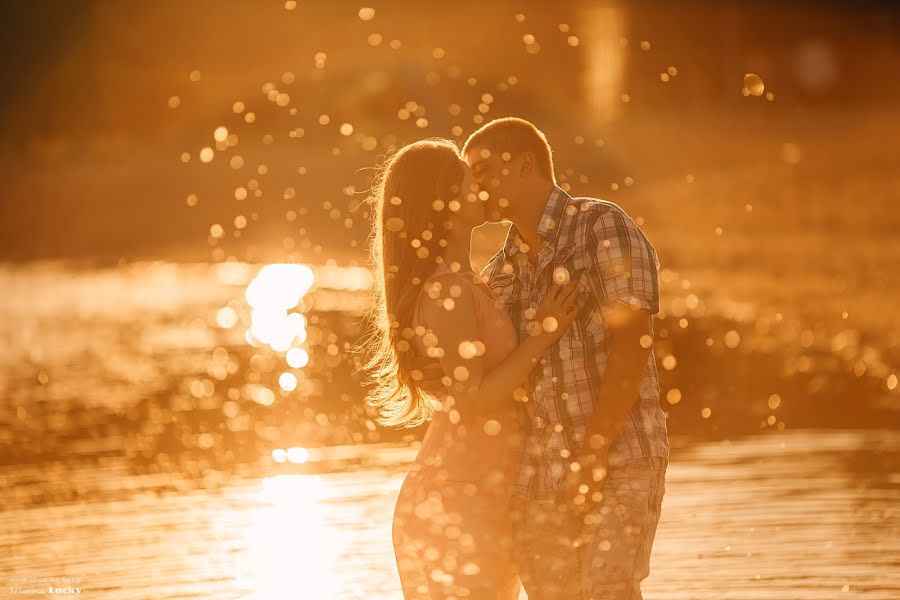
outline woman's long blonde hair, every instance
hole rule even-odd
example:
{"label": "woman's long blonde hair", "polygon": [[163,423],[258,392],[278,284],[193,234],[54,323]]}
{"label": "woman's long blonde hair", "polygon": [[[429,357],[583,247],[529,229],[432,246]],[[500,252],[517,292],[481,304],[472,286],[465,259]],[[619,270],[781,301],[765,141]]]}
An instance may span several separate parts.
{"label": "woman's long blonde hair", "polygon": [[456,146],[451,140],[436,138],[412,143],[397,151],[379,171],[370,200],[374,208],[372,233],[369,240],[369,251],[375,278],[372,307],[368,315],[368,331],[363,343],[368,356],[364,367],[372,385],[366,397],[367,403],[377,409],[377,420],[381,425],[415,427],[429,420],[433,413],[432,399],[416,385],[416,380],[421,375],[413,371],[413,314],[423,285],[441,262],[446,232],[451,228],[449,202],[460,196],[465,171]]}

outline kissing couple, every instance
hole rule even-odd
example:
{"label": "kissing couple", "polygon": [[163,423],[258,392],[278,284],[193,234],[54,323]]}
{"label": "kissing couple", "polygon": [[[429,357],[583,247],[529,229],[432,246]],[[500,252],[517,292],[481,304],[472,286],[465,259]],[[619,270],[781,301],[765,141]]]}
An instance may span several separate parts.
{"label": "kissing couple", "polygon": [[[504,118],[487,123],[470,136],[460,152],[451,140],[427,139],[402,147],[383,166],[373,189],[373,229],[369,244],[376,276],[366,368],[372,381],[367,398],[382,425],[411,427],[429,423],[418,454],[401,487],[394,512],[392,536],[404,599],[517,599],[522,585],[531,600],[639,600],[660,515],[669,447],[653,349],[653,317],[659,307],[658,262],[655,249],[633,219],[613,202],[570,195],[556,183],[550,146],[544,134],[526,119]],[[472,229],[485,222],[512,222],[503,247],[479,273],[472,270],[470,254]]]}

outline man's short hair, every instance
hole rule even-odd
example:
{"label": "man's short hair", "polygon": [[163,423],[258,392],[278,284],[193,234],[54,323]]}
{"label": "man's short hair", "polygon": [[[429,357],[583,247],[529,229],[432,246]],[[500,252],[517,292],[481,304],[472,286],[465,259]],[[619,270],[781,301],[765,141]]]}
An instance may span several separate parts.
{"label": "man's short hair", "polygon": [[531,152],[535,158],[536,165],[540,172],[556,184],[554,172],[551,148],[544,134],[531,122],[521,118],[513,117],[506,117],[493,120],[472,133],[465,143],[462,150],[462,156],[466,157],[470,149],[476,146],[484,146],[494,153],[508,152],[514,156],[527,152]]}

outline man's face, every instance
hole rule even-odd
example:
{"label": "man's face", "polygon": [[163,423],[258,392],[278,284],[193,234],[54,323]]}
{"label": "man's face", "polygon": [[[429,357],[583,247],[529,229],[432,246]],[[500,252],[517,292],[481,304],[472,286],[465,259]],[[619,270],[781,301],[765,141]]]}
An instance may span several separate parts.
{"label": "man's face", "polygon": [[498,154],[483,146],[473,146],[466,154],[466,161],[471,169],[475,181],[479,188],[481,197],[485,202],[485,214],[488,222],[499,222],[505,219],[510,203],[514,200],[518,183],[517,174],[521,168],[521,157],[514,159],[507,153]]}
{"label": "man's face", "polygon": [[473,227],[483,224],[486,220],[486,209],[485,204],[479,196],[480,190],[474,179],[473,173],[466,163],[462,162],[462,166],[464,170],[464,175],[459,196],[455,205],[453,201],[449,202],[451,211],[457,213],[462,222]]}

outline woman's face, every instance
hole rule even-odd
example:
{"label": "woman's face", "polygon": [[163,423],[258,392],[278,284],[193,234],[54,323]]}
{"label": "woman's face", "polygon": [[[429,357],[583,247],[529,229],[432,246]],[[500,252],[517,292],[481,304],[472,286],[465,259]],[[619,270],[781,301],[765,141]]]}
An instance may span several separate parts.
{"label": "woman's face", "polygon": [[478,190],[472,171],[464,161],[460,161],[462,166],[464,175],[459,196],[448,204],[451,212],[456,215],[463,225],[470,227],[475,227],[483,224],[486,220],[484,202],[478,198]]}

